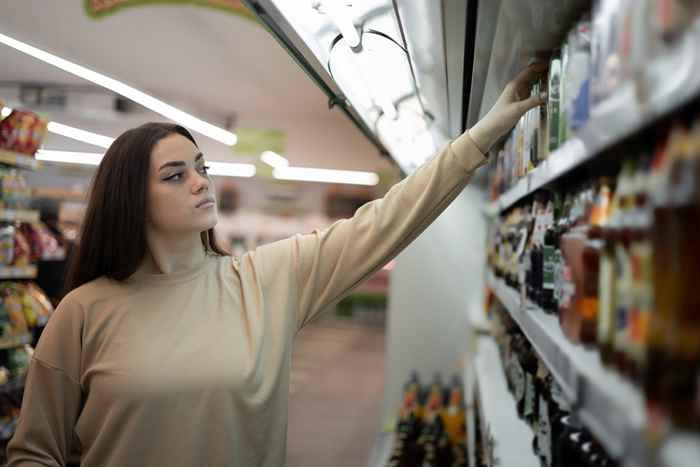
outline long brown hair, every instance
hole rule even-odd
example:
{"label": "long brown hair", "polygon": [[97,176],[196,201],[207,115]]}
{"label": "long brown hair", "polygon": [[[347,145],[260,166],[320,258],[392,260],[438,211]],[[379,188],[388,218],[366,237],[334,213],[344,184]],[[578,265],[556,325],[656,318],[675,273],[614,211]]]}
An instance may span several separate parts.
{"label": "long brown hair", "polygon": [[[111,144],[99,166],[92,182],[87,209],[83,222],[79,245],[72,258],[67,281],[67,292],[102,276],[121,281],[129,277],[137,270],[147,251],[146,228],[147,199],[151,153],[156,144],[162,139],[173,134],[180,134],[198,146],[188,130],[179,125],[164,123],[148,123],[124,132]],[[217,244],[213,229],[200,233],[204,250],[217,255],[227,255]]]}

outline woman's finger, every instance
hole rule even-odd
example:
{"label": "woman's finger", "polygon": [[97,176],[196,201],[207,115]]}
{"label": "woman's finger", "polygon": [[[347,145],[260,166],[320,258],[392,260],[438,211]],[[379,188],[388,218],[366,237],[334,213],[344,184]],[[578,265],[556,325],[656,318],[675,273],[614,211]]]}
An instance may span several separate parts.
{"label": "woman's finger", "polygon": [[520,72],[513,81],[515,89],[520,89],[523,87],[529,87],[532,82],[547,69],[548,65],[544,62],[537,62],[527,67]]}
{"label": "woman's finger", "polygon": [[542,93],[539,95],[532,96],[518,103],[521,113],[525,114],[524,113],[532,109],[545,103],[546,101],[546,93]]}

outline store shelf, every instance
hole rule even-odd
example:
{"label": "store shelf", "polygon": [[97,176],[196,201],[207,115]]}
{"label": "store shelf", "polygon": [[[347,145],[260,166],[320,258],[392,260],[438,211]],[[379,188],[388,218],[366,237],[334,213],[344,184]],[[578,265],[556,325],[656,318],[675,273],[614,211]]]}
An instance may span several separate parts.
{"label": "store shelf", "polygon": [[5,349],[9,349],[19,347],[27,344],[31,344],[32,340],[32,335],[28,333],[26,334],[21,334],[16,336],[0,337],[0,350]]}
{"label": "store shelf", "polygon": [[492,446],[493,456],[496,461],[493,465],[528,467],[540,467],[540,461],[533,451],[532,446],[533,433],[530,427],[518,417],[515,401],[509,392],[501,360],[497,346],[491,337],[480,337],[477,344],[478,350],[474,362],[476,374],[476,393],[479,400],[480,415],[482,423],[482,439]]}
{"label": "store shelf", "polygon": [[24,154],[6,150],[0,149],[0,164],[10,165],[11,166],[28,170],[38,170],[40,162],[30,156]]}
{"label": "store shelf", "polygon": [[[628,82],[612,96],[594,109],[588,124],[531,172],[487,207],[485,212],[492,214],[503,211],[535,191],[556,180],[573,169],[598,156],[606,149],[648,126],[660,118],[670,114],[700,94],[700,57],[694,49],[700,41],[700,19],[679,40],[672,48],[650,63],[637,83]],[[643,102],[638,98],[639,88],[644,88],[648,96]],[[676,70],[672,75],[667,70]]]}
{"label": "store shelf", "polygon": [[0,395],[11,394],[16,394],[24,388],[26,379],[24,375],[10,380],[6,383],[0,386]]}
{"label": "store shelf", "polygon": [[[518,292],[488,272],[486,281],[529,340],[562,389],[567,398],[584,423],[613,457],[623,459],[625,467],[642,467],[647,465],[668,466],[690,466],[700,465],[700,453],[697,447],[700,443],[700,437],[693,435],[693,442],[682,443],[677,440],[679,436],[684,439],[685,435],[672,434],[665,440],[657,461],[652,463],[647,461],[654,456],[648,449],[644,439],[644,429],[646,425],[645,405],[641,392],[615,372],[604,367],[597,352],[572,343],[565,337],[555,316],[549,315],[530,302],[521,300]],[[666,450],[668,443],[679,443],[684,449]],[[663,456],[666,451],[673,452],[673,462]],[[695,444],[695,450],[689,448]]]}
{"label": "store shelf", "polygon": [[0,209],[0,221],[15,222],[38,222],[40,218],[40,214],[39,211],[33,210],[22,210],[4,209]]}
{"label": "store shelf", "polygon": [[390,458],[395,436],[393,432],[382,432],[378,434],[371,452],[367,467],[384,467]]}
{"label": "store shelf", "polygon": [[33,279],[37,277],[37,268],[35,265],[23,266],[12,266],[0,265],[0,279]]}

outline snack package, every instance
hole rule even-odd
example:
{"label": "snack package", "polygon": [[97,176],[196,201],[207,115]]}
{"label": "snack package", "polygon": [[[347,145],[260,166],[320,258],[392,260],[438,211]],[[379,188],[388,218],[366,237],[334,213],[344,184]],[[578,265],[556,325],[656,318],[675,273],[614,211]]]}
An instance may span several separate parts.
{"label": "snack package", "polygon": [[30,264],[31,250],[29,243],[24,235],[17,229],[14,236],[14,251],[13,266],[26,266]]}
{"label": "snack package", "polygon": [[12,334],[23,334],[28,332],[28,327],[23,308],[22,302],[17,293],[6,287],[3,294],[3,301],[12,326]]}
{"label": "snack package", "polygon": [[38,320],[37,325],[42,326],[46,324],[50,316],[53,312],[54,308],[44,291],[39,288],[39,286],[33,283],[28,283],[26,286],[26,293],[31,296],[37,306],[36,310],[38,315]]}
{"label": "snack package", "polygon": [[14,257],[14,238],[15,230],[14,226],[10,225],[6,225],[0,228],[0,264],[7,265],[12,264]]}
{"label": "snack package", "polygon": [[32,328],[38,326],[39,310],[40,306],[36,303],[34,299],[28,292],[25,287],[19,286],[17,289],[17,293],[20,298],[22,305],[23,312],[27,323],[28,327]]}
{"label": "snack package", "polygon": [[16,378],[26,374],[31,360],[31,356],[30,352],[27,348],[27,345],[13,349],[9,349],[7,358],[8,368],[13,378]]}
{"label": "snack package", "polygon": [[31,190],[21,172],[15,169],[9,170],[0,170],[0,195],[3,207],[14,209],[22,209],[27,207],[31,199]]}
{"label": "snack package", "polygon": [[0,147],[9,150],[29,155],[34,155],[37,150],[41,145],[47,131],[48,122],[32,112],[19,110],[13,110],[9,116],[0,122]]}
{"label": "snack package", "polygon": [[12,328],[10,320],[9,315],[3,301],[0,299],[0,337],[4,338],[12,334]]}
{"label": "snack package", "polygon": [[40,260],[43,255],[43,246],[41,237],[35,224],[26,223],[22,223],[19,229],[27,240],[30,248],[30,262],[34,263]]}

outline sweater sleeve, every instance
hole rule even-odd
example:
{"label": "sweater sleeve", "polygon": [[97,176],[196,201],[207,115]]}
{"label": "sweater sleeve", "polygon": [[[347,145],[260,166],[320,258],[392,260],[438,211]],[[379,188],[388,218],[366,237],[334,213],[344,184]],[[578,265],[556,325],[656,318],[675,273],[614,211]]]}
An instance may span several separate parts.
{"label": "sweater sleeve", "polygon": [[19,419],[15,433],[7,446],[8,467],[64,466],[76,446],[72,444],[75,438],[74,428],[81,409],[82,393],[79,381],[82,317],[79,308],[67,303],[62,303],[54,313],[43,333],[29,368],[26,381]]}
{"label": "sweater sleeve", "polygon": [[445,149],[407,178],[392,187],[386,195],[359,208],[352,218],[340,220],[323,230],[317,230],[309,234],[295,236],[255,250],[264,272],[271,275],[266,281],[271,287],[280,286],[274,277],[294,278],[296,290],[288,295],[296,300],[296,322],[298,330],[317,316],[322,311],[338,301],[396,256],[435,220],[463,190],[475,170],[487,160],[466,133],[445,147]]}

